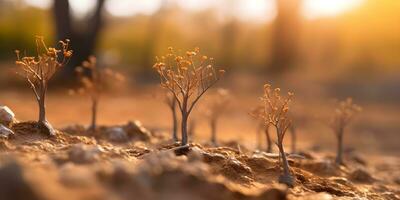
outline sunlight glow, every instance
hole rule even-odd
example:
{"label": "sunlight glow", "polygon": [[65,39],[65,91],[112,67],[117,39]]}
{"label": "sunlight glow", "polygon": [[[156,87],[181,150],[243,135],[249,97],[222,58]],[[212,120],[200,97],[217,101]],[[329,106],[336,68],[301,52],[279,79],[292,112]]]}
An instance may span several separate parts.
{"label": "sunlight glow", "polygon": [[31,5],[29,6],[37,7],[43,9],[47,9],[51,7],[52,3],[52,1],[50,0],[24,0],[26,4]]}
{"label": "sunlight glow", "polygon": [[[172,3],[170,4],[177,5],[186,10],[196,12],[208,9],[215,9],[222,15],[234,15],[242,20],[259,22],[272,21],[276,15],[276,9],[275,0],[168,0],[170,1],[160,0],[107,0],[105,6],[105,10],[113,16],[122,17],[127,17],[139,14],[151,15],[157,11],[163,2]],[[304,0],[302,8],[303,15],[308,19],[313,19],[323,17],[331,17],[339,15],[352,9],[364,2],[366,0]],[[83,17],[95,7],[96,0],[69,0],[73,14],[78,17]],[[23,0],[28,5],[44,9],[50,9],[53,0]]]}
{"label": "sunlight glow", "polygon": [[361,4],[364,0],[305,0],[303,5],[303,9],[305,17],[309,19],[312,19],[322,17],[326,17],[335,16],[352,9],[353,8]]}
{"label": "sunlight glow", "polygon": [[237,10],[237,14],[240,19],[245,20],[259,22],[271,21],[275,18],[276,14],[275,6],[275,1],[271,0],[240,0],[239,2],[238,0]]}
{"label": "sunlight glow", "polygon": [[179,6],[185,9],[195,11],[200,11],[212,8],[217,6],[220,4],[224,4],[224,2],[223,1],[209,0],[176,0]]}
{"label": "sunlight glow", "polygon": [[69,0],[70,5],[72,13],[77,17],[80,18],[84,17],[91,11],[95,8],[97,1],[95,0],[83,0],[85,1],[79,0]]}
{"label": "sunlight glow", "polygon": [[141,1],[135,0],[119,0],[117,1],[106,1],[105,8],[109,13],[115,16],[122,17],[126,17],[138,14],[143,14],[150,15],[157,11],[160,7],[161,3],[161,0],[145,0]]}

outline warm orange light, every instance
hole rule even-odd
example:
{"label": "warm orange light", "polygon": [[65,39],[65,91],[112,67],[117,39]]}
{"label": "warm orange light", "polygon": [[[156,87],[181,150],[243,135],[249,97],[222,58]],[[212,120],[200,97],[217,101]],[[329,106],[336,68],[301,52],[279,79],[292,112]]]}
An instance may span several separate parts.
{"label": "warm orange light", "polygon": [[314,18],[330,16],[335,16],[347,11],[359,5],[365,1],[363,0],[305,0],[304,3],[303,7],[304,15],[308,18]]}

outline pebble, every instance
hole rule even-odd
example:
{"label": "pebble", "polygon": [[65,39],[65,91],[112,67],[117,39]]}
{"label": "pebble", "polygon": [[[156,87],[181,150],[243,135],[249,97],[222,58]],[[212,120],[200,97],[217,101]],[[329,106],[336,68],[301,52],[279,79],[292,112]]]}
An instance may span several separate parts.
{"label": "pebble", "polygon": [[11,109],[6,106],[0,106],[0,124],[4,125],[5,126],[10,127],[10,125],[14,122],[15,116],[15,115]]}
{"label": "pebble", "polygon": [[0,124],[0,138],[8,139],[10,136],[14,135],[14,132],[10,129],[2,124]]}
{"label": "pebble", "polygon": [[99,159],[99,155],[101,152],[101,150],[99,148],[87,146],[82,144],[75,144],[77,145],[73,145],[68,152],[69,160],[77,164],[87,164],[92,163]]}
{"label": "pebble", "polygon": [[124,129],[120,127],[114,127],[107,129],[106,134],[107,132],[108,137],[111,141],[120,142],[124,142],[128,140],[128,136]]}

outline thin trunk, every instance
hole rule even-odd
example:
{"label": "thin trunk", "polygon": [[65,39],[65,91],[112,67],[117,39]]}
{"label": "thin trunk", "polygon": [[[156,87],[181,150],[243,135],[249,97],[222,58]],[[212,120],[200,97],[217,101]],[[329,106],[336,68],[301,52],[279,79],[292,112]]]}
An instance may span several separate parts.
{"label": "thin trunk", "polygon": [[211,136],[211,143],[214,145],[218,144],[217,143],[216,134],[217,124],[217,120],[214,118],[210,120]]}
{"label": "thin trunk", "polygon": [[280,144],[278,145],[280,153],[282,160],[283,174],[286,176],[290,176],[289,166],[286,156],[284,149],[282,144]]}
{"label": "thin trunk", "polygon": [[44,85],[43,84],[41,90],[40,94],[40,98],[38,99],[39,113],[38,126],[40,127],[44,127],[45,129],[45,133],[51,136],[53,136],[56,134],[55,130],[52,126],[47,120],[46,115],[46,104],[45,106],[46,98],[46,93],[47,87]]}
{"label": "thin trunk", "polygon": [[265,129],[266,140],[267,142],[267,153],[271,153],[272,151],[272,142],[270,136],[269,129],[267,126]]}
{"label": "thin trunk", "polygon": [[188,98],[184,97],[181,108],[182,117],[181,122],[181,146],[184,146],[188,144],[188,118],[190,113],[188,111]]}
{"label": "thin trunk", "polygon": [[39,85],[39,97],[38,101],[39,109],[39,119],[38,121],[39,123],[43,123],[47,122],[46,115],[46,104],[45,106],[46,98],[46,86],[44,81],[42,81]]}
{"label": "thin trunk", "polygon": [[283,138],[279,139],[278,140],[278,146],[280,154],[280,159],[281,157],[282,161],[283,174],[279,176],[279,182],[282,183],[283,183],[290,187],[293,187],[294,183],[294,178],[290,173],[289,166],[284,149],[283,144]]}
{"label": "thin trunk", "polygon": [[97,113],[98,101],[95,99],[93,99],[92,102],[92,117],[90,129],[91,131],[95,131],[97,126]]}
{"label": "thin trunk", "polygon": [[45,100],[44,95],[39,99],[38,103],[39,109],[39,117],[38,122],[41,123],[45,123],[47,121],[46,118],[46,111]]}
{"label": "thin trunk", "polygon": [[343,164],[343,128],[340,128],[338,133],[337,136],[338,143],[336,144],[338,145],[337,150],[336,163],[339,164]]}
{"label": "thin trunk", "polygon": [[188,141],[187,126],[188,119],[188,115],[185,111],[182,115],[181,130],[181,135],[182,133],[181,139],[182,137],[181,146],[183,146],[187,145]]}
{"label": "thin trunk", "polygon": [[176,109],[176,100],[174,100],[174,102],[172,106],[171,107],[172,114],[173,124],[172,131],[173,137],[172,137],[174,141],[178,141],[177,133],[178,129],[178,123]]}

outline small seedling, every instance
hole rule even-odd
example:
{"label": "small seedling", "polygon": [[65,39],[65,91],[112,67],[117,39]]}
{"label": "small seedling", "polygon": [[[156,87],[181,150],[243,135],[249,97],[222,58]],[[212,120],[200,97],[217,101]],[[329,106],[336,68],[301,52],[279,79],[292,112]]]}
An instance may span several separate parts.
{"label": "small seedling", "polygon": [[36,39],[36,57],[20,56],[20,51],[16,50],[16,54],[17,58],[16,64],[20,69],[17,73],[26,79],[30,86],[33,92],[38,103],[39,110],[39,114],[38,125],[45,127],[46,131],[49,135],[55,135],[55,131],[51,124],[47,121],[46,114],[46,95],[48,88],[49,82],[56,72],[64,66],[65,66],[72,55],[72,50],[69,50],[69,40],[61,41],[59,42],[61,46],[60,49],[49,47],[45,44],[43,37],[37,36]]}
{"label": "small seedling", "polygon": [[221,89],[218,89],[216,94],[213,97],[208,105],[207,117],[209,118],[209,122],[211,133],[210,141],[213,145],[217,145],[217,127],[219,118],[223,115],[226,110],[230,100],[230,96],[228,90],[219,88]]}
{"label": "small seedling", "polygon": [[172,137],[173,141],[177,142],[178,140],[177,131],[178,133],[178,122],[176,110],[176,106],[177,102],[174,96],[170,93],[166,93],[165,102],[170,110],[171,110],[172,118]]}
{"label": "small seedling", "polygon": [[86,94],[90,97],[92,105],[91,108],[91,124],[89,128],[89,131],[95,132],[97,125],[97,113],[99,100],[107,85],[107,84],[111,83],[120,82],[124,80],[124,76],[117,72],[115,72],[108,68],[98,68],[96,57],[90,56],[87,61],[83,61],[82,66],[77,67],[76,70],[81,87],[76,90],[70,90],[70,93],[73,94],[77,93],[80,94]]}
{"label": "small seedling", "polygon": [[360,112],[362,110],[360,106],[354,104],[351,98],[349,98],[344,101],[339,102],[339,104],[331,120],[330,125],[333,130],[335,134],[337,139],[337,143],[338,147],[337,148],[336,163],[339,164],[343,164],[343,142],[344,130],[353,119],[356,113]]}
{"label": "small seedling", "polygon": [[263,116],[266,127],[271,126],[275,128],[277,135],[277,144],[282,162],[283,174],[279,178],[279,182],[283,183],[289,186],[293,186],[294,182],[294,179],[289,170],[289,166],[283,144],[284,137],[288,129],[291,125],[291,121],[289,117],[289,105],[294,95],[293,93],[289,92],[287,96],[282,96],[279,88],[272,89],[269,84],[264,84],[264,95],[261,99],[264,105],[264,111],[262,115]]}
{"label": "small seedling", "polygon": [[[269,129],[270,128],[270,124],[265,124],[264,117],[264,108],[263,106],[259,106],[255,108],[250,112],[250,116],[254,117],[256,119],[261,121],[259,130],[257,130],[257,135],[260,135],[262,132],[265,133],[266,138],[266,142],[267,146],[266,151],[268,153],[272,153],[272,142]],[[260,150],[261,146],[261,136],[258,136],[258,147]]]}
{"label": "small seedling", "polygon": [[213,59],[206,56],[201,56],[198,47],[193,51],[186,52],[186,55],[180,55],[171,48],[169,48],[169,53],[165,56],[159,58],[153,67],[157,70],[160,78],[161,86],[171,92],[177,102],[178,107],[181,113],[181,145],[186,146],[188,142],[188,122],[189,116],[198,101],[210,88],[218,82],[225,71],[223,70],[217,70],[213,65]]}

